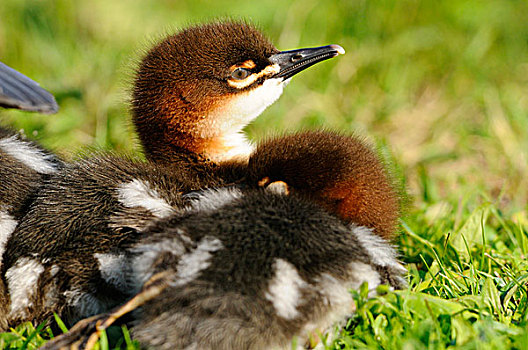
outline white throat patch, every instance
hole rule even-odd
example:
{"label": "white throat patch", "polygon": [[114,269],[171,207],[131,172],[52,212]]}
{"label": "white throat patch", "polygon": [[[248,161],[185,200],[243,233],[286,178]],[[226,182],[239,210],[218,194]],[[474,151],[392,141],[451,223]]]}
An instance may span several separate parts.
{"label": "white throat patch", "polygon": [[282,93],[285,85],[282,78],[275,79],[266,79],[263,84],[246,92],[241,92],[235,95],[226,103],[212,112],[207,119],[212,121],[213,125],[208,128],[214,130],[217,135],[202,135],[206,137],[222,136],[220,140],[227,150],[219,154],[209,154],[212,160],[217,161],[221,161],[236,158],[247,158],[253,150],[253,146],[248,142],[244,134],[242,134],[242,129],[259,116],[265,109],[276,101]]}

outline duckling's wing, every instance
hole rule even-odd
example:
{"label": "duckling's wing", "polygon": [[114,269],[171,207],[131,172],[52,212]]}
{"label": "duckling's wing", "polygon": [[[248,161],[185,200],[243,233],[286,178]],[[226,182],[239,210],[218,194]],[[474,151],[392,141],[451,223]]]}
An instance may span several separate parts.
{"label": "duckling's wing", "polygon": [[39,84],[22,74],[0,62],[0,107],[21,109],[22,110],[38,112],[47,114],[56,113],[58,110],[58,106],[52,94],[40,87]]}

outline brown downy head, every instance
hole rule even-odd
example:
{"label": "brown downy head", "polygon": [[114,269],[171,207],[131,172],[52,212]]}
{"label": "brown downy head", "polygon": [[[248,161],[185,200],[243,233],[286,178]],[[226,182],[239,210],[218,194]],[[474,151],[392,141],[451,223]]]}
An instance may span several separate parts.
{"label": "brown downy head", "polygon": [[394,236],[400,211],[398,193],[394,188],[385,168],[374,151],[358,138],[329,132],[303,132],[276,138],[259,144],[249,160],[250,182],[257,183],[262,187],[281,180],[287,184],[289,192],[310,198],[346,221],[372,228],[376,234],[384,238],[390,238]]}
{"label": "brown downy head", "polygon": [[161,162],[170,162],[175,153],[192,152],[214,161],[220,161],[239,158],[246,159],[252,149],[241,133],[242,129],[280,96],[287,80],[295,74],[316,63],[343,53],[343,49],[337,45],[281,52],[274,47],[260,32],[246,23],[226,21],[192,27],[170,36],[152,48],[142,61],[138,69],[133,92],[132,109],[134,123],[148,158]]}

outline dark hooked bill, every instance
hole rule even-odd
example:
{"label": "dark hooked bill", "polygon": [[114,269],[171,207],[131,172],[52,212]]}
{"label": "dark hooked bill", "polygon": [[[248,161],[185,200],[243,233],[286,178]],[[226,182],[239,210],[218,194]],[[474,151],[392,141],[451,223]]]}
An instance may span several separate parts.
{"label": "dark hooked bill", "polygon": [[320,47],[299,49],[280,52],[269,57],[269,61],[280,66],[280,71],[272,78],[282,78],[285,80],[307,68],[317,63],[334,57],[340,54],[344,54],[345,50],[339,45],[332,44],[330,45]]}

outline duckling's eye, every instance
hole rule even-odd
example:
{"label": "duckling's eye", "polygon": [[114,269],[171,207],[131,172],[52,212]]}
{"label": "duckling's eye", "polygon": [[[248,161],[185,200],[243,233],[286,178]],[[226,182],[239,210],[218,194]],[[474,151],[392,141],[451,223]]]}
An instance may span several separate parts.
{"label": "duckling's eye", "polygon": [[231,77],[236,80],[242,80],[247,78],[251,73],[248,69],[242,68],[237,68],[232,72]]}

